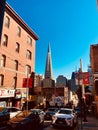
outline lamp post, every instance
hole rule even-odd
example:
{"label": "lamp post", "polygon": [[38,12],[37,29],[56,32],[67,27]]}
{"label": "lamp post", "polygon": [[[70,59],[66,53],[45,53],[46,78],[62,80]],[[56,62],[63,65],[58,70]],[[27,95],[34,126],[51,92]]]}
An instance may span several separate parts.
{"label": "lamp post", "polygon": [[[84,80],[86,77],[85,73],[83,72],[82,71],[82,61],[80,58],[80,70],[77,74],[76,76],[78,80],[78,85],[80,86],[81,85],[80,93],[79,97],[80,95],[80,102],[81,116],[81,130],[83,130],[82,119],[82,114],[83,116],[83,121],[87,122],[85,121],[87,121],[86,116],[86,110],[85,97],[85,91],[84,84]],[[81,81],[81,82],[80,83],[80,81]]]}
{"label": "lamp post", "polygon": [[[83,96],[81,83],[80,80],[81,82],[81,76],[79,71],[76,75],[77,81],[78,79],[79,92],[79,99],[80,107],[81,119],[80,117],[81,121],[80,119],[81,123],[81,130],[83,130],[82,117],[82,96]],[[80,88],[80,86],[81,86],[81,87]]]}

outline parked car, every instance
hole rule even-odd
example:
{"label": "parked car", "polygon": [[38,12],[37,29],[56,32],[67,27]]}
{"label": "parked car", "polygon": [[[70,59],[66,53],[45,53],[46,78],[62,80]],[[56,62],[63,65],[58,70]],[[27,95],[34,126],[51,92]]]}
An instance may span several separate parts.
{"label": "parked car", "polygon": [[48,108],[45,113],[46,113],[45,116],[45,120],[51,120],[53,115],[60,109],[56,107],[50,107],[52,108]]}
{"label": "parked car", "polygon": [[40,120],[39,116],[36,112],[28,111],[30,110],[25,110],[21,112],[14,117],[9,120],[7,124],[8,125],[8,129],[11,130],[30,130],[34,128],[35,129],[39,127],[39,124]]}
{"label": "parked car", "polygon": [[0,128],[3,127],[5,127],[7,123],[7,122],[10,118],[10,114],[4,110],[6,109],[2,107],[0,107]]}
{"label": "parked car", "polygon": [[35,112],[37,112],[40,118],[40,126],[43,127],[44,122],[45,112],[43,110],[39,109],[30,109],[30,111]]}
{"label": "parked car", "polygon": [[59,111],[52,116],[52,124],[53,126],[62,127],[68,127],[73,128],[74,126],[77,122],[77,116],[76,115],[73,111],[73,109],[65,108],[61,108]]}
{"label": "parked car", "polygon": [[12,118],[17,115],[17,114],[21,112],[21,109],[20,109],[16,107],[4,107],[3,111],[9,113],[10,114],[10,118]]}

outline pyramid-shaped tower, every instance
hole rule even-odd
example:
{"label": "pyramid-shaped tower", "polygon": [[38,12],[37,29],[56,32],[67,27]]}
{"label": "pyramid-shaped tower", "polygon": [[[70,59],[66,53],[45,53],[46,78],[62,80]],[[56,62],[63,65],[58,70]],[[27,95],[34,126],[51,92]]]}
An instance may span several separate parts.
{"label": "pyramid-shaped tower", "polygon": [[50,46],[50,42],[48,45],[48,49],[46,62],[45,73],[45,78],[48,79],[46,78],[53,79],[52,63],[51,54]]}
{"label": "pyramid-shaped tower", "polygon": [[55,80],[53,78],[52,64],[51,53],[50,48],[50,44],[48,44],[48,51],[46,60],[45,73],[43,81],[42,90],[42,94],[45,98],[46,96],[47,101],[48,99],[49,101],[54,94],[55,86]]}

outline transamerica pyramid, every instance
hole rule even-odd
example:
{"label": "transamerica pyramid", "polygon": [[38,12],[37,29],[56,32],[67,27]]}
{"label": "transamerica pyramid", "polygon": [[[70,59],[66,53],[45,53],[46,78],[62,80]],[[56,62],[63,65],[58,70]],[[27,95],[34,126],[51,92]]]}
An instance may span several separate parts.
{"label": "transamerica pyramid", "polygon": [[43,81],[42,86],[42,94],[45,98],[46,96],[47,101],[48,99],[49,101],[54,94],[55,86],[55,80],[53,78],[52,64],[51,54],[50,47],[50,42],[48,45],[48,50],[46,60],[45,72]]}
{"label": "transamerica pyramid", "polygon": [[45,73],[45,78],[48,79],[46,78],[53,79],[52,63],[51,54],[50,46],[50,42],[48,45],[48,49],[46,62]]}

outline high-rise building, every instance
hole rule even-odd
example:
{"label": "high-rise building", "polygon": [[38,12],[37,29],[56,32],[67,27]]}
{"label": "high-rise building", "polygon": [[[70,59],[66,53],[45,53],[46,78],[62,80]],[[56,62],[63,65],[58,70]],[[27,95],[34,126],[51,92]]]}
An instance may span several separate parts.
{"label": "high-rise building", "polygon": [[45,75],[43,80],[42,91],[43,95],[48,99],[50,99],[54,93],[55,83],[54,79],[53,78],[52,64],[52,61],[50,49],[50,44],[48,44],[48,49],[46,63],[45,71]]}
{"label": "high-rise building", "polygon": [[53,75],[52,66],[52,62],[51,55],[50,44],[48,44],[48,50],[46,62],[45,75],[45,79],[50,78],[48,79],[53,79]]}
{"label": "high-rise building", "polygon": [[62,75],[59,75],[56,79],[56,87],[63,87],[67,86],[67,78]]}
{"label": "high-rise building", "polygon": [[71,86],[70,87],[71,91],[75,91],[76,92],[77,91],[79,86],[78,85],[79,83],[77,82],[79,82],[77,78],[76,79],[77,72],[72,72],[71,79]]}

